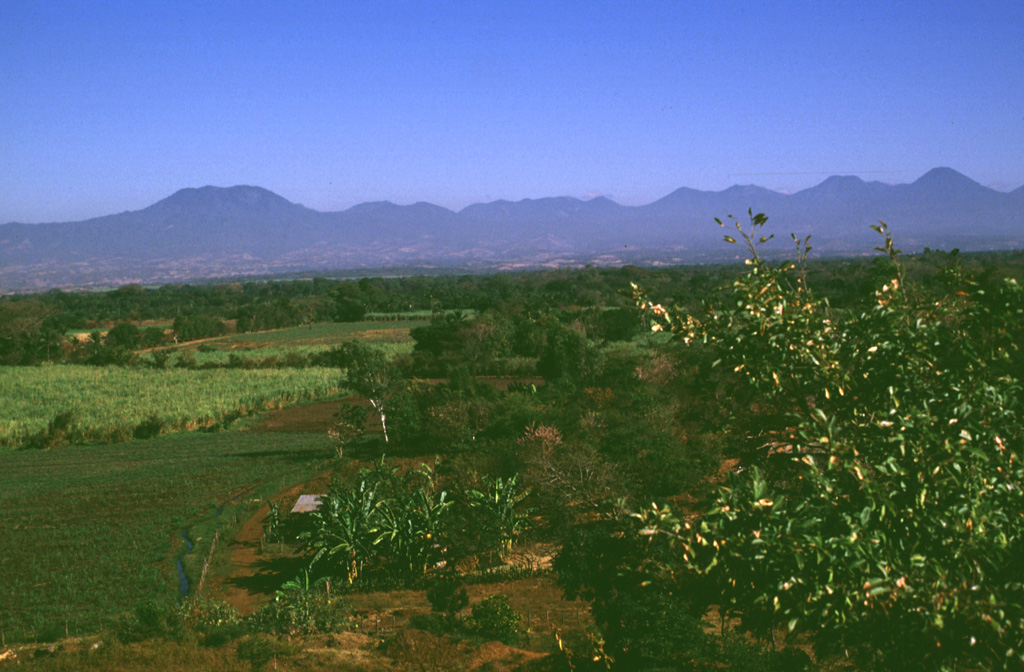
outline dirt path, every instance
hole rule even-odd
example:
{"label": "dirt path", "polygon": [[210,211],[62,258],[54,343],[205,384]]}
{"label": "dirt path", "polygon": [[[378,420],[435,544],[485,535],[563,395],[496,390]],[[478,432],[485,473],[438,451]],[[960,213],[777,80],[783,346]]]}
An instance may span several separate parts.
{"label": "dirt path", "polygon": [[[281,574],[291,568],[296,574],[303,563],[303,559],[293,554],[274,553],[272,558],[262,553],[263,524],[269,511],[269,504],[264,504],[254,515],[244,522],[240,530],[227,546],[230,551],[229,562],[230,572],[226,575],[215,575],[210,577],[206,594],[225,601],[244,615],[250,614],[267,602],[281,583]],[[311,481],[298,484],[274,496],[271,501],[277,502],[283,511],[289,510],[299,494],[307,493],[309,487],[320,487],[329,480],[331,472],[324,472]]]}
{"label": "dirt path", "polygon": [[230,562],[233,571],[228,577],[215,577],[210,583],[208,590],[210,595],[216,595],[245,615],[252,613],[259,606],[258,601],[261,596],[252,592],[243,586],[237,579],[253,578],[257,575],[260,562],[260,542],[263,532],[262,526],[270,506],[264,505],[253,517],[246,521],[236,537],[230,542]]}

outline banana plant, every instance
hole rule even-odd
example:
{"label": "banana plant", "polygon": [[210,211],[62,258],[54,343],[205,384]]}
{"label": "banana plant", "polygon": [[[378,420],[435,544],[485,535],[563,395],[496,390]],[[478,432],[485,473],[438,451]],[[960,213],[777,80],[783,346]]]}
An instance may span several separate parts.
{"label": "banana plant", "polygon": [[355,581],[367,561],[373,556],[374,547],[382,540],[380,530],[382,502],[378,497],[376,485],[363,480],[356,489],[333,489],[317,511],[313,513],[314,526],[311,531],[303,533],[307,548],[316,549],[310,566],[325,558],[337,558],[346,571],[349,583]]}
{"label": "banana plant", "polygon": [[452,503],[444,490],[438,491],[435,486],[432,468],[425,465],[413,473],[423,478],[425,482],[420,484],[413,492],[386,502],[382,505],[379,543],[383,544],[393,566],[402,574],[415,575],[424,573],[436,555],[435,550],[439,548],[438,535],[442,528],[443,520]]}
{"label": "banana plant", "polygon": [[314,524],[312,529],[302,535],[307,548],[314,550],[310,565],[331,558],[345,570],[349,583],[354,582],[362,573],[367,563],[375,558],[398,574],[409,576],[422,575],[436,557],[440,546],[438,539],[445,515],[452,505],[447,492],[436,487],[433,469],[426,465],[409,473],[404,481],[398,477],[397,469],[383,459],[373,467],[363,471],[357,488],[335,487],[312,516]]}
{"label": "banana plant", "polygon": [[515,540],[530,524],[529,515],[533,509],[522,508],[521,504],[530,493],[529,489],[520,490],[517,473],[508,479],[484,477],[484,482],[487,487],[486,492],[471,490],[467,493],[470,506],[483,512],[486,526],[498,539],[499,552],[503,563],[509,559]]}

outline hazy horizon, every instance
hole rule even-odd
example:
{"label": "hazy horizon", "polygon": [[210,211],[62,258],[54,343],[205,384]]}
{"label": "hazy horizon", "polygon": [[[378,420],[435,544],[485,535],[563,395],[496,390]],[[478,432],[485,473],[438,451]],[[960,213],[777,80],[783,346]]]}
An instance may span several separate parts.
{"label": "hazy horizon", "polygon": [[[412,202],[396,202],[389,199],[381,199],[377,201],[364,201],[333,211],[320,210],[263,186],[254,184],[240,185],[201,185],[181,187],[173,192],[167,194],[153,202],[137,208],[116,210],[82,220],[65,220],[68,222],[81,221],[129,212],[135,212],[170,198],[181,191],[198,190],[211,188],[221,190],[236,188],[255,188],[264,189],[297,205],[324,212],[342,212],[352,207],[374,202],[385,202],[400,206],[414,205],[418,203],[440,204],[427,200]],[[585,202],[597,198],[607,198],[620,205],[635,206],[647,205],[667,196],[681,188],[689,188],[689,185],[679,185],[670,192],[661,195],[648,202],[640,203],[622,203],[605,194],[587,194],[580,196],[569,194],[555,194],[527,196],[515,200],[498,198],[488,202],[514,202],[546,199],[551,198],[574,198]],[[792,195],[820,184],[828,179],[827,177],[806,188],[789,191],[769,188],[755,183],[735,183],[729,186],[753,186],[768,189],[782,195]],[[906,182],[864,179],[865,182],[877,181],[891,186],[911,183],[923,176],[919,176]],[[992,185],[981,185],[1003,193],[1008,193],[1018,188],[1011,185],[999,188]],[[484,201],[457,208],[445,208],[457,214],[468,206],[485,204]],[[22,221],[18,224],[48,224],[61,222],[32,222]],[[719,190],[701,190],[707,193],[720,193],[729,189],[727,188]],[[937,166],[931,170],[951,168],[959,173],[954,167]],[[842,174],[828,177],[848,177]],[[964,175],[969,179],[974,179],[968,175]],[[2,224],[15,222],[0,222]]]}
{"label": "hazy horizon", "polygon": [[5,130],[0,162],[0,222],[74,221],[146,207],[185,187],[255,185],[319,211],[339,211],[366,201],[429,202],[457,211],[473,203],[564,195],[584,199],[602,195],[626,206],[650,203],[684,186],[711,192],[749,183],[784,193],[806,189],[833,175],[855,175],[867,181],[908,184],[938,165],[950,167],[986,186],[1006,191],[1024,185],[1024,49],[1024,5],[1003,1],[980,7],[949,3],[787,3],[784,7],[738,3],[397,3],[342,7],[320,1],[299,6],[220,3],[49,5],[0,0],[5,21],[0,22],[0,126]]}

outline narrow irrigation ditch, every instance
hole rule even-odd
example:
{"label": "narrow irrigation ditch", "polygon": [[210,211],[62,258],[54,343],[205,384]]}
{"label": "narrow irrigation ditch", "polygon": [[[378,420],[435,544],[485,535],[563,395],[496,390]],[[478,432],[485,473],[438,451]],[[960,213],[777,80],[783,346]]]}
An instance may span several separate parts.
{"label": "narrow irrigation ditch", "polygon": [[[186,544],[186,548],[176,557],[176,567],[179,579],[179,603],[190,596],[190,585],[184,565],[184,559],[193,549],[195,544],[189,536],[193,527],[182,528],[180,535]],[[202,567],[199,582],[193,595],[197,597],[202,590],[220,534],[218,529],[214,534],[209,551]],[[220,504],[217,508],[213,520],[219,519],[228,505],[235,503],[243,497],[256,491],[259,486],[254,486],[241,492]]]}

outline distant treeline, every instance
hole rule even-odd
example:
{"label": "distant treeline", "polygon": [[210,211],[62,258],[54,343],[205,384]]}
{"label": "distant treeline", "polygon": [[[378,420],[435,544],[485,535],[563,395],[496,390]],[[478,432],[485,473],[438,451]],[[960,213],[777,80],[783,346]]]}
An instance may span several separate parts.
{"label": "distant treeline", "polygon": [[[503,313],[534,318],[555,313],[572,316],[586,309],[626,308],[631,304],[623,294],[634,281],[649,289],[651,298],[696,310],[711,291],[735,277],[744,268],[739,264],[656,268],[625,266],[619,268],[595,267],[481,275],[364,278],[358,281],[326,279],[191,285],[167,285],[153,289],[131,284],[106,292],[69,292],[61,291],[0,297],[0,365],[29,365],[45,361],[84,361],[92,358],[95,363],[116,363],[125,357],[96,347],[101,345],[131,350],[224,335],[232,321],[237,332],[259,331],[320,322],[348,322],[420,310],[428,314],[454,310]],[[817,291],[836,306],[847,306],[878,278],[876,262],[866,259],[812,261],[806,270]],[[966,254],[965,261],[984,283],[1008,276],[1024,276],[1024,252]],[[929,251],[908,259],[908,268],[924,291],[941,284],[941,273],[949,253]],[[67,337],[74,331],[93,332],[88,350]],[[605,317],[606,329],[615,330],[614,316]],[[163,322],[171,327],[138,326],[147,322]]]}

